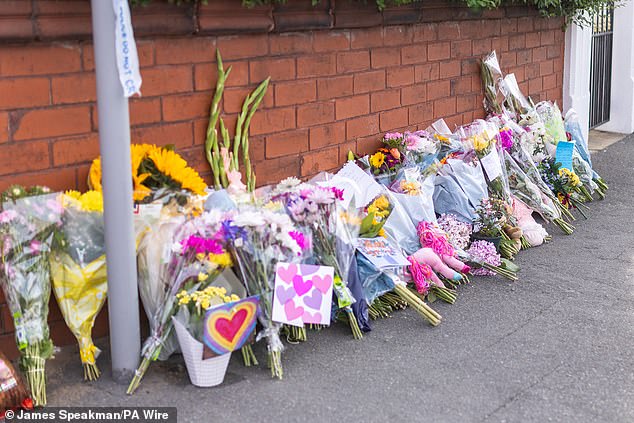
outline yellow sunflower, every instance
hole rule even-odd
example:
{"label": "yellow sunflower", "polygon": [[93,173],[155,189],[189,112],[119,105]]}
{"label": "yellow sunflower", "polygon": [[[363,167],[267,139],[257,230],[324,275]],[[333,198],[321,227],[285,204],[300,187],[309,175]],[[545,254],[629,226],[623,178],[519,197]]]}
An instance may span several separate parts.
{"label": "yellow sunflower", "polygon": [[370,163],[373,167],[378,169],[379,168],[384,164],[385,160],[385,156],[382,152],[378,152],[371,156],[370,157]]}
{"label": "yellow sunflower", "polygon": [[205,182],[195,170],[188,166],[186,161],[178,154],[170,150],[157,148],[149,152],[148,157],[155,165],[160,172],[168,176],[181,185],[181,188],[191,191],[199,195],[204,195],[207,186]]}

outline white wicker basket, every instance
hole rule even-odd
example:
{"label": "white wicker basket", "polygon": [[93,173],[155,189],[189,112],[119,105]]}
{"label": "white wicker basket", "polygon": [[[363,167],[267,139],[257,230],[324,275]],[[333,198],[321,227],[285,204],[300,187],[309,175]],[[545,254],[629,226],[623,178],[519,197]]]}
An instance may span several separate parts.
{"label": "white wicker basket", "polygon": [[186,365],[191,383],[196,386],[203,387],[210,387],[218,385],[222,383],[224,379],[231,355],[230,353],[202,360],[204,345],[193,338],[186,328],[177,320],[173,318],[173,323]]}

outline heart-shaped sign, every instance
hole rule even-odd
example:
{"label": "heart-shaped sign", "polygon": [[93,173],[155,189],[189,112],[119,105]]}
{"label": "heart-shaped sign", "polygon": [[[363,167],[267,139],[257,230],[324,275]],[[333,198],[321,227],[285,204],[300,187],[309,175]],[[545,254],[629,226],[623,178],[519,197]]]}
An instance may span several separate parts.
{"label": "heart-shaped sign", "polygon": [[311,295],[308,295],[302,298],[305,305],[312,309],[316,310],[320,310],[322,301],[323,295],[319,290],[313,290]]}
{"label": "heart-shaped sign", "polygon": [[316,265],[304,264],[300,264],[299,267],[300,267],[300,271],[303,276],[307,276],[315,273],[319,271],[321,267]]}
{"label": "heart-shaped sign", "polygon": [[304,308],[300,306],[296,307],[294,303],[294,301],[288,301],[284,306],[285,313],[288,320],[291,321],[303,316],[304,312]]}
{"label": "heart-shaped sign", "polygon": [[287,268],[284,268],[280,263],[277,268],[277,273],[282,281],[286,282],[286,283],[290,284],[292,283],[294,278],[297,274],[297,266],[294,264],[289,264]]}
{"label": "heart-shaped sign", "polygon": [[322,324],[322,317],[321,313],[318,312],[312,315],[309,311],[305,311],[302,318],[304,323],[307,324]]}
{"label": "heart-shaped sign", "polygon": [[241,348],[254,330],[259,310],[259,299],[257,296],[230,303],[220,305],[208,310],[205,317],[203,340],[206,346],[210,348],[213,352],[219,355],[234,351]]}
{"label": "heart-shaped sign", "polygon": [[329,275],[328,275],[321,277],[317,275],[312,278],[312,283],[322,294],[326,294],[329,290],[333,283],[333,278]]}
{"label": "heart-shaped sign", "polygon": [[282,285],[279,285],[275,290],[275,298],[283,305],[285,304],[292,299],[295,295],[295,291],[293,287],[290,287],[286,288]]}
{"label": "heart-shaped sign", "polygon": [[306,280],[300,275],[296,275],[293,279],[293,286],[298,296],[301,296],[305,294],[309,291],[310,291],[313,285],[313,283],[311,279]]}

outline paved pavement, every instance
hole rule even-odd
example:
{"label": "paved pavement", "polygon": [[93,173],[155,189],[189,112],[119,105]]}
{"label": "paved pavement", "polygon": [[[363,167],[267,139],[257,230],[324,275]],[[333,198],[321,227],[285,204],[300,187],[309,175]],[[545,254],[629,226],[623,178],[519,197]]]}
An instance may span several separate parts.
{"label": "paved pavement", "polygon": [[[578,221],[576,232],[568,238],[552,227],[554,242],[521,253],[517,262],[522,268],[520,281],[513,283],[495,278],[476,278],[471,286],[461,287],[456,305],[435,304],[444,321],[438,328],[429,327],[412,310],[400,311],[391,318],[374,322],[374,331],[360,341],[352,340],[346,327],[341,324],[319,333],[310,333],[307,343],[290,347],[283,356],[285,380],[271,380],[265,368],[244,368],[238,355],[233,356],[224,385],[204,390],[190,386],[185,369],[178,359],[152,366],[138,392],[132,397],[125,396],[125,387],[112,382],[107,371],[98,383],[83,383],[77,353],[63,354],[50,365],[49,405],[121,405],[178,406],[179,421],[243,422],[252,421],[295,422],[365,421],[466,422],[634,422],[634,265],[632,215],[634,188],[634,135],[594,155],[595,167],[611,185],[607,200],[591,204],[588,221]],[[102,368],[108,368],[107,358],[99,360]]]}

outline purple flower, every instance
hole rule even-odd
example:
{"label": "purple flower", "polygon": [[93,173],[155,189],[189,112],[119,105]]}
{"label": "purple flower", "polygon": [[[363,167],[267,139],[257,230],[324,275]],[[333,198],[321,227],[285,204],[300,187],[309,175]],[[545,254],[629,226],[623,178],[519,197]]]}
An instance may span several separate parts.
{"label": "purple flower", "polygon": [[340,201],[343,201],[343,190],[339,189],[335,187],[331,187],[331,189],[334,194],[336,199]]}
{"label": "purple flower", "polygon": [[384,135],[384,139],[387,140],[398,140],[402,138],[403,138],[403,134],[399,132],[395,132],[391,133],[387,133]]}
{"label": "purple flower", "polygon": [[309,246],[309,241],[304,234],[304,233],[297,231],[291,231],[290,230],[289,235],[298,245],[302,250],[306,250]]}
{"label": "purple flower", "polygon": [[506,150],[509,151],[513,146],[514,141],[513,143],[512,131],[510,129],[500,130],[499,135],[502,147]]}
{"label": "purple flower", "polygon": [[[493,243],[483,240],[479,240],[473,242],[467,252],[476,262],[485,262],[493,266],[498,266],[501,264],[501,260],[500,256],[497,252]],[[488,276],[495,275],[495,273],[485,268],[481,268],[477,269],[473,269],[471,273],[475,275]]]}
{"label": "purple flower", "polygon": [[0,214],[0,223],[8,223],[15,219],[17,216],[17,212],[12,209],[8,209],[10,210],[6,210],[1,213]]}

